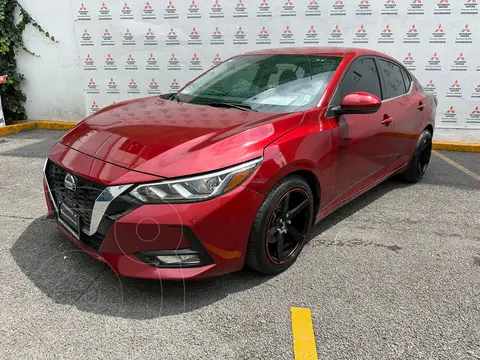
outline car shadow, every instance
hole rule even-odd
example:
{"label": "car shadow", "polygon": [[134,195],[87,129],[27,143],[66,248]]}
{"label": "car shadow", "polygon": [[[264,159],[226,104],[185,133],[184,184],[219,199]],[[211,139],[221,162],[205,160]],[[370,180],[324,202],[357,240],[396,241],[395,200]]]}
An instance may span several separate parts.
{"label": "car shadow", "polygon": [[10,251],[19,268],[35,286],[56,303],[73,306],[82,311],[110,316],[135,319],[148,319],[185,313],[204,307],[217,302],[233,293],[244,291],[257,286],[269,280],[273,276],[266,276],[247,270],[207,280],[186,282],[137,279],[117,276],[109,267],[86,254],[59,232],[53,219],[45,216],[33,221],[22,234],[12,247]]}
{"label": "car shadow", "polygon": [[[18,266],[31,282],[56,303],[73,306],[81,311],[110,316],[134,319],[149,319],[185,313],[211,305],[234,293],[242,292],[260,285],[274,278],[245,269],[239,272],[211,279],[199,281],[180,282],[136,279],[116,276],[108,266],[94,259],[79,249],[59,232],[53,219],[45,216],[33,221],[14,244],[10,251]],[[330,227],[347,218],[390,191],[408,185],[394,178],[379,185],[329,216],[312,229],[308,239],[313,238]]]}

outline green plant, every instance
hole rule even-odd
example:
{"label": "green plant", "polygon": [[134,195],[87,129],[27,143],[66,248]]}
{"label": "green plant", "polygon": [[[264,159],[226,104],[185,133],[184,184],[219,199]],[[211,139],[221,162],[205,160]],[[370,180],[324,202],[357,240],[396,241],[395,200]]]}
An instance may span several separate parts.
{"label": "green plant", "polygon": [[[24,79],[24,75],[17,71],[16,54],[22,49],[33,56],[38,56],[25,47],[22,35],[27,25],[32,25],[40,32],[53,41],[57,40],[41,27],[16,0],[0,0],[0,75],[8,75],[8,81],[0,86],[0,94],[2,98],[2,102],[4,114],[7,124],[13,120],[23,120],[27,118],[24,103],[26,100],[26,96],[20,89],[20,85]],[[20,20],[17,24],[14,18],[15,10],[18,8],[20,15]]]}

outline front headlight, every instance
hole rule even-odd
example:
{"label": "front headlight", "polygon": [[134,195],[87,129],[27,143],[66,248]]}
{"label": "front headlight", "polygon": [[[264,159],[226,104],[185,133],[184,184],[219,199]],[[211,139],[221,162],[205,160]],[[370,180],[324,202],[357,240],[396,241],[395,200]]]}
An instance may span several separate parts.
{"label": "front headlight", "polygon": [[156,183],[140,185],[131,191],[131,195],[145,203],[163,203],[194,202],[206,200],[220,195],[233,189],[245,181],[252,173],[257,166],[262,161],[262,157],[254,160],[219,171],[213,173],[175,180],[168,180]]}

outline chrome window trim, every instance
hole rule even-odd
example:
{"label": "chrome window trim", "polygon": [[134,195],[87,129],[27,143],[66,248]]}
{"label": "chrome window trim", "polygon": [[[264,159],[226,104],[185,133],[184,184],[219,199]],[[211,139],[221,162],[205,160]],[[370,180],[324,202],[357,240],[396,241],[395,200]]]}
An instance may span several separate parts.
{"label": "chrome window trim", "polygon": [[[105,188],[95,201],[90,221],[90,228],[88,229],[82,228],[81,230],[89,236],[94,235],[97,231],[101,221],[109,205],[113,201],[131,187],[134,185],[132,184],[123,184],[125,185],[111,186]],[[56,213],[58,214],[58,208],[53,198],[46,174],[46,169],[49,159],[47,158],[44,165],[43,171],[45,183],[47,184],[48,191],[51,202],[55,208]],[[75,233],[68,224],[66,224],[60,217],[56,217],[58,221],[78,239],[80,235]]]}

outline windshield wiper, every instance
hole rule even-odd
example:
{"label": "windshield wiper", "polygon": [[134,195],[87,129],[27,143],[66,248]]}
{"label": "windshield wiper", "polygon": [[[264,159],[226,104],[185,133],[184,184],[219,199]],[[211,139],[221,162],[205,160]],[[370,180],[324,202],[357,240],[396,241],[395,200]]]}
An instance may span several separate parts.
{"label": "windshield wiper", "polygon": [[246,111],[259,112],[250,106],[245,104],[241,104],[225,102],[206,102],[208,103],[204,103],[204,105],[213,106],[213,107],[217,107],[234,108],[239,110]]}

